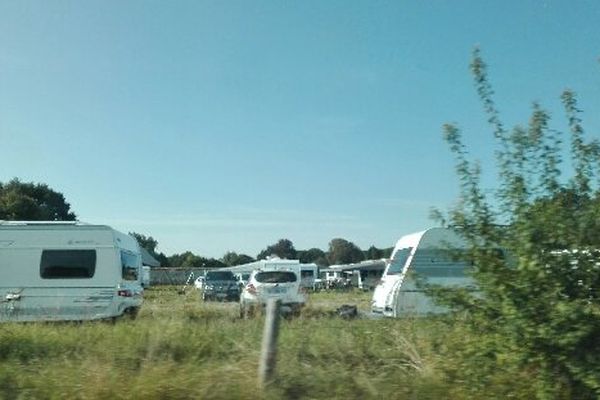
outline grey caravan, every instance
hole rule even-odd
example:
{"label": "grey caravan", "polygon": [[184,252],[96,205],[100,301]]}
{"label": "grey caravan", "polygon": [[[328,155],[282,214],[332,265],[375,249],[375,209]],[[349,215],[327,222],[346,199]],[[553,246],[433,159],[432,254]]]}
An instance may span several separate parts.
{"label": "grey caravan", "polygon": [[135,239],[106,226],[85,224],[78,222],[0,222],[0,321],[48,321],[91,320],[117,317],[127,313],[135,315],[142,304],[143,292],[141,284],[141,259],[139,247]]}
{"label": "grey caravan", "polygon": [[470,263],[456,258],[456,252],[464,251],[467,247],[465,241],[449,228],[431,228],[424,231],[403,236],[398,241],[392,253],[391,258],[384,272],[382,279],[375,289],[372,301],[372,313],[390,317],[397,317],[409,314],[421,314],[445,312],[444,308],[437,306],[416,283],[415,275],[425,279],[429,283],[445,286],[462,287],[474,287],[474,281],[466,272],[471,267]]}

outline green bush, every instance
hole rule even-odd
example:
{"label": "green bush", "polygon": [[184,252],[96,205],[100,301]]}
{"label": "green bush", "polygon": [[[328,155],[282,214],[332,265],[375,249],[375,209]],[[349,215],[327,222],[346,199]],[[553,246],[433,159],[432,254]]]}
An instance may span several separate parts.
{"label": "green bush", "polygon": [[[443,368],[448,378],[464,380],[464,390],[471,395],[482,394],[492,388],[499,388],[495,393],[513,396],[515,391],[540,398],[589,399],[600,397],[600,232],[600,143],[585,138],[574,93],[568,90],[561,96],[570,132],[570,140],[563,140],[560,132],[549,127],[550,115],[535,103],[528,127],[518,126],[511,131],[506,130],[493,101],[485,63],[477,50],[471,64],[477,90],[498,144],[497,151],[498,187],[491,190],[482,186],[480,165],[470,160],[459,129],[452,125],[445,126],[445,137],[456,158],[456,168],[461,187],[459,204],[443,220],[467,239],[471,248],[469,256],[474,265],[473,276],[481,292],[475,295],[471,292],[431,288],[437,300],[460,311],[466,311],[465,326],[469,327],[464,348],[451,363]],[[565,155],[572,161],[572,177],[561,179],[560,174],[571,170],[560,166]],[[509,379],[526,379],[529,391]],[[563,142],[571,143],[567,150],[560,148]]]}

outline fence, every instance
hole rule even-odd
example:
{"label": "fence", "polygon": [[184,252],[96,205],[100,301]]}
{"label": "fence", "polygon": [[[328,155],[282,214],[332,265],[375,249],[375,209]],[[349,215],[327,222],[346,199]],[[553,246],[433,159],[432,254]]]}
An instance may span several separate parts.
{"label": "fence", "polygon": [[150,285],[184,285],[192,272],[195,278],[204,274],[205,269],[199,268],[165,268],[159,267],[159,268],[150,268]]}

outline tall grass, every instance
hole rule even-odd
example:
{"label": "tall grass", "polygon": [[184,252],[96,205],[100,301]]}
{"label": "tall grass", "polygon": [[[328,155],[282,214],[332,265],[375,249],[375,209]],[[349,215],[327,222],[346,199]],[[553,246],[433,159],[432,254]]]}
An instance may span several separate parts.
{"label": "tall grass", "polygon": [[232,399],[321,398],[325,399],[404,398],[434,399],[445,398],[472,398],[475,394],[462,386],[460,374],[453,376],[455,381],[447,380],[453,368],[451,357],[460,347],[461,330],[454,324],[438,319],[375,320],[362,318],[347,320],[335,317],[331,311],[343,303],[357,304],[362,312],[368,309],[370,295],[359,292],[313,294],[301,317],[282,320],[276,378],[265,393],[257,388],[257,372],[263,322],[261,318],[239,320],[237,303],[202,303],[194,290],[180,295],[175,288],[154,288],[147,291],[144,307],[136,320],[121,320],[114,324],[104,322],[10,324],[0,325],[0,399]]}

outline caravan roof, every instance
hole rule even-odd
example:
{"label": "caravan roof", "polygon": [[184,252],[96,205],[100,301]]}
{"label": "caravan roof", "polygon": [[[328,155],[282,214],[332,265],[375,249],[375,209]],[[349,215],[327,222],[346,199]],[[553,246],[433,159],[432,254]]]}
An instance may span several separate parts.
{"label": "caravan roof", "polygon": [[443,245],[449,248],[465,248],[465,241],[452,230],[447,228],[436,227],[427,229],[426,230],[402,236],[397,242],[392,253],[391,258],[394,259],[397,252],[403,249],[418,247],[422,249],[427,248],[439,248]]}

